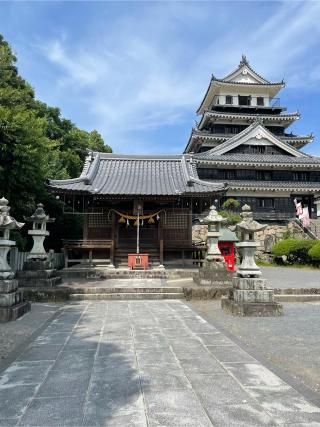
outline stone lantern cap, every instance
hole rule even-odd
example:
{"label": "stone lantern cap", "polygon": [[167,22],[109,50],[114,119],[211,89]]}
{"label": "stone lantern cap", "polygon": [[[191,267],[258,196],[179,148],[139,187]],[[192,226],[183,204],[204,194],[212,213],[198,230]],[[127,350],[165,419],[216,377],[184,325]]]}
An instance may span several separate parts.
{"label": "stone lantern cap", "polygon": [[226,218],[222,217],[218,212],[217,213],[216,206],[212,205],[211,207],[210,205],[210,211],[208,215],[199,222],[202,222],[204,224],[209,224],[207,225],[214,224],[219,224],[226,221]]}
{"label": "stone lantern cap", "polygon": [[253,214],[249,205],[245,204],[242,208],[242,213],[240,214],[242,218],[242,222],[241,220],[236,226],[237,229],[243,232],[252,233],[262,230],[268,226],[265,224],[261,224],[253,219]]}
{"label": "stone lantern cap", "polygon": [[54,222],[55,220],[55,218],[51,218],[45,213],[44,206],[42,203],[39,203],[34,213],[29,217],[24,217],[25,220],[29,222]]}
{"label": "stone lantern cap", "polygon": [[24,225],[24,223],[21,223],[17,221],[12,217],[10,215],[10,209],[11,209],[8,205],[8,200],[3,197],[0,200],[0,229],[21,229]]}

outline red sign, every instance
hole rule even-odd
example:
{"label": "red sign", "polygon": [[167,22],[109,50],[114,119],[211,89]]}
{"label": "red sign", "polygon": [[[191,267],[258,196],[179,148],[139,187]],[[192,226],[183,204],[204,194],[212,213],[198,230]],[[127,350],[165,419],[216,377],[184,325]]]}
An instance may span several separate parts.
{"label": "red sign", "polygon": [[147,254],[128,254],[128,267],[131,269],[144,269],[144,270],[148,269],[148,259],[149,255]]}

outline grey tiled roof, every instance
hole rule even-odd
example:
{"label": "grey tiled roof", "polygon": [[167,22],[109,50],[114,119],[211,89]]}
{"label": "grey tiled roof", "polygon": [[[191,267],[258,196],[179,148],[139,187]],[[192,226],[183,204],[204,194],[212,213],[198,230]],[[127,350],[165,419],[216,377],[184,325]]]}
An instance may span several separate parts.
{"label": "grey tiled roof", "polygon": [[300,118],[300,113],[296,112],[276,114],[258,114],[239,112],[222,112],[214,110],[205,110],[204,114],[199,124],[200,127],[201,122],[203,122],[205,118],[210,117],[215,117],[221,119],[242,119],[254,121],[258,118],[261,121],[265,120],[266,121],[289,121],[296,120]]}
{"label": "grey tiled roof", "polygon": [[240,144],[242,140],[254,130],[262,130],[278,145],[284,150],[290,154],[299,157],[305,157],[305,154],[297,150],[292,146],[284,141],[280,140],[277,136],[271,133],[270,131],[260,124],[261,123],[257,120],[245,129],[219,145],[204,153],[199,155],[199,157],[208,158],[217,155],[221,155],[229,151],[236,146]]}
{"label": "grey tiled roof", "polygon": [[210,162],[211,165],[215,163],[228,165],[233,164],[238,164],[257,165],[266,164],[281,166],[285,165],[306,166],[314,166],[320,168],[320,157],[316,157],[307,155],[304,157],[296,157],[288,155],[254,154],[238,154],[210,155],[210,150],[203,153],[192,155],[199,162]]}
{"label": "grey tiled roof", "polygon": [[225,84],[234,85],[239,85],[244,86],[242,85],[249,86],[279,86],[283,87],[284,86],[284,82],[283,81],[279,82],[259,83],[261,82],[254,83],[250,82],[242,82],[232,81],[228,81],[224,79],[220,79],[213,77],[212,80],[213,83],[215,81],[220,82]]}
{"label": "grey tiled roof", "polygon": [[[266,181],[258,180],[260,181],[248,180],[226,180],[229,187],[229,189],[244,190],[263,190],[267,191],[279,190],[291,192],[308,191],[313,192],[317,191],[320,192],[320,183],[314,182],[285,181]],[[214,182],[219,182],[218,180]]]}
{"label": "grey tiled roof", "polygon": [[86,160],[83,171],[80,177],[75,179],[61,180],[48,180],[47,185],[53,190],[79,192],[83,192],[91,194],[128,196],[135,195],[150,195],[157,196],[199,194],[205,193],[207,194],[219,191],[223,191],[227,188],[223,182],[216,183],[203,181],[199,179],[196,168],[192,158],[188,155],[170,156],[131,156],[101,153],[92,153]]}
{"label": "grey tiled roof", "polygon": [[[320,165],[320,157],[317,157],[305,154],[305,157],[293,157],[295,156],[276,154],[277,155],[267,154],[250,154],[234,153],[230,154],[228,153],[221,155],[210,155],[209,150],[202,153],[192,155],[195,160],[207,160],[211,161],[225,163],[223,162],[234,163],[234,162],[239,163],[243,162],[264,163],[299,164],[316,164]],[[208,154],[206,157],[206,152]]]}

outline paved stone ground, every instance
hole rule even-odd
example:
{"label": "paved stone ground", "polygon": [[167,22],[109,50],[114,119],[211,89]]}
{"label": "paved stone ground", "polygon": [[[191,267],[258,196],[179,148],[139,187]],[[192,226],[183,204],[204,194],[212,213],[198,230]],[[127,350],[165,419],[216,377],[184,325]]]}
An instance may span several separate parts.
{"label": "paved stone ground", "polygon": [[260,267],[262,272],[262,277],[268,280],[271,286],[275,288],[316,288],[320,287],[320,269],[318,270],[314,269],[281,267]]}
{"label": "paved stone ground", "polygon": [[318,394],[318,399],[320,404],[320,340],[319,336],[320,326],[320,302],[308,303],[284,303],[284,316],[279,318],[234,317],[222,312],[220,300],[210,301],[192,301],[191,305],[196,308],[199,313],[203,315],[217,327],[222,328],[237,337],[252,350],[263,356],[282,371],[287,373]]}
{"label": "paved stone ground", "polygon": [[269,425],[320,426],[320,408],[310,403],[301,395],[196,313],[182,301],[109,301],[65,305],[59,315],[25,350],[0,378],[0,426],[111,426],[115,427],[156,426],[198,427],[209,426],[262,426]]}
{"label": "paved stone ground", "polygon": [[62,305],[49,303],[47,304],[36,304],[32,304],[32,310],[25,315],[14,322],[0,323],[0,372],[3,365],[5,365],[9,356],[20,346],[24,344],[28,339],[52,317],[54,316]]}

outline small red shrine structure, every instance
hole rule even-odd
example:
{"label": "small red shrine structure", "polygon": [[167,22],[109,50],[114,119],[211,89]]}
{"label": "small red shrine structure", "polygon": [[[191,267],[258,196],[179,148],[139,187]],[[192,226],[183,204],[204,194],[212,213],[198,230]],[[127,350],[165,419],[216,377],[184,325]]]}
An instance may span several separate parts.
{"label": "small red shrine structure", "polygon": [[228,271],[234,271],[235,267],[235,244],[238,240],[238,239],[235,233],[230,230],[226,228],[220,229],[221,235],[218,242],[218,246],[222,255],[224,258],[226,263],[226,267]]}

